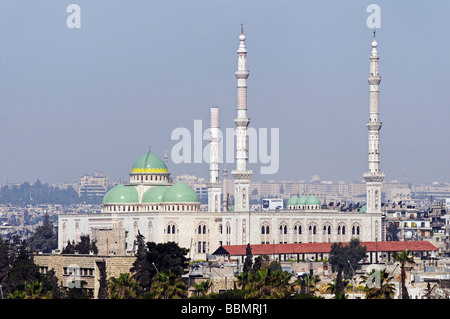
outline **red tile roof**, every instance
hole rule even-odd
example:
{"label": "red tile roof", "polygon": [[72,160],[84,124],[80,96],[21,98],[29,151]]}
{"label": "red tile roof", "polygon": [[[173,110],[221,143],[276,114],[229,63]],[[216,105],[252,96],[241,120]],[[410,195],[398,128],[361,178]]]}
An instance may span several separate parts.
{"label": "red tile roof", "polygon": [[[260,244],[250,245],[253,255],[257,255],[286,254],[302,254],[329,253],[331,250],[331,245],[334,243],[298,243],[296,244]],[[360,246],[366,246],[368,252],[400,252],[405,250],[416,251],[436,251],[438,250],[434,245],[427,241],[386,241],[382,242],[361,242]],[[220,255],[224,254],[234,256],[241,256],[246,255],[246,249],[247,245],[227,245],[219,247],[213,254],[216,255]]]}

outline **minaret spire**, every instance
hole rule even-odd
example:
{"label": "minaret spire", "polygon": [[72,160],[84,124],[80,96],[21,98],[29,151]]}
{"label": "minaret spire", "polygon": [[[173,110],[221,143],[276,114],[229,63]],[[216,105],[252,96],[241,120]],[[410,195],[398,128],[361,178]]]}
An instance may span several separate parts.
{"label": "minaret spire", "polygon": [[237,127],[236,130],[236,170],[231,171],[234,181],[234,191],[235,211],[249,211],[249,199],[250,179],[252,175],[252,171],[247,169],[248,151],[248,138],[247,127],[250,121],[250,120],[247,116],[247,79],[249,75],[246,64],[247,52],[245,44],[245,36],[243,32],[243,24],[241,24],[241,33],[239,36],[240,43],[237,51],[238,55],[238,68],[235,73],[237,80],[237,117],[234,121]]}
{"label": "minaret spire", "polygon": [[219,181],[219,143],[220,139],[219,134],[219,109],[216,107],[211,107],[211,122],[210,155],[210,180],[208,186],[208,212],[219,212],[221,209],[221,185]]}
{"label": "minaret spire", "polygon": [[372,48],[370,59],[370,74],[368,78],[369,86],[369,120],[366,124],[369,131],[368,147],[369,151],[368,158],[369,171],[363,175],[367,185],[367,213],[381,213],[381,197],[382,185],[384,178],[384,173],[381,172],[379,168],[380,158],[380,141],[379,134],[382,124],[379,120],[379,85],[381,81],[381,77],[379,74],[379,58],[377,50],[378,45],[375,36],[375,30],[374,33],[374,37],[371,44]]}

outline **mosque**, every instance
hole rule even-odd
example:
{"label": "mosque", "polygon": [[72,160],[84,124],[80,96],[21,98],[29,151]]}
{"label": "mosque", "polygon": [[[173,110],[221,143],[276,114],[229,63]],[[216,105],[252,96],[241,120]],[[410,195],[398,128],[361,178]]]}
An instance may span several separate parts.
{"label": "mosque", "polygon": [[297,194],[290,198],[285,209],[273,211],[251,211],[249,204],[249,190],[252,171],[247,169],[248,153],[247,127],[250,121],[247,115],[247,80],[249,73],[246,66],[247,56],[243,29],[239,35],[237,80],[237,116],[234,121],[236,126],[236,169],[231,172],[234,184],[234,209],[227,210],[222,206],[222,187],[219,178],[219,111],[217,107],[211,108],[211,127],[208,196],[208,211],[200,211],[200,202],[195,191],[188,185],[182,182],[172,183],[167,165],[159,156],[151,152],[144,153],[131,167],[129,183],[117,185],[106,193],[103,199],[101,213],[60,215],[58,222],[58,248],[62,249],[70,241],[78,241],[83,234],[98,240],[99,250],[108,255],[125,255],[134,253],[137,234],[143,235],[146,241],[160,243],[175,242],[180,246],[189,249],[189,257],[193,259],[206,259],[222,245],[301,243],[348,242],[353,236],[365,242],[385,241],[384,219],[381,210],[381,187],[384,176],[379,170],[379,132],[380,128],[378,103],[379,85],[377,43],[374,35],[370,60],[369,90],[370,98],[368,127],[369,131],[369,171],[363,175],[367,185],[367,204],[359,211],[341,211],[332,207],[323,208],[317,197]]}

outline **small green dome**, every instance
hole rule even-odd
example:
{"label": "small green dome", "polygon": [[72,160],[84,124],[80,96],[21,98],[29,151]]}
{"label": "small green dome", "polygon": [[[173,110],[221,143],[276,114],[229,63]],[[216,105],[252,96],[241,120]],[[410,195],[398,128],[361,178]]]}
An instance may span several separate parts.
{"label": "small green dome", "polygon": [[190,186],[183,182],[178,182],[173,185],[169,187],[162,197],[162,202],[172,202],[176,203],[189,202],[199,202],[199,200],[196,193]]}
{"label": "small green dome", "polygon": [[103,198],[102,204],[134,204],[139,203],[139,199],[137,189],[133,186],[126,186],[122,184],[119,184],[107,192]]}
{"label": "small green dome", "polygon": [[298,205],[305,205],[306,203],[307,197],[304,195],[303,195],[298,199],[297,204]]}
{"label": "small green dome", "polygon": [[313,195],[309,196],[308,196],[306,200],[305,205],[319,205],[321,204],[319,199]]}
{"label": "small green dome", "polygon": [[154,172],[161,173],[167,173],[168,169],[165,163],[160,157],[155,154],[151,152],[148,152],[140,157],[134,164],[132,168],[132,173],[146,173],[150,172],[150,173]]}
{"label": "small green dome", "polygon": [[169,187],[167,186],[154,186],[146,191],[143,195],[141,203],[161,203],[162,201],[162,197]]}
{"label": "small green dome", "polygon": [[297,205],[297,203],[299,199],[297,195],[292,196],[289,200],[288,199],[287,205]]}
{"label": "small green dome", "polygon": [[362,206],[359,211],[361,213],[367,213],[367,205],[366,204]]}

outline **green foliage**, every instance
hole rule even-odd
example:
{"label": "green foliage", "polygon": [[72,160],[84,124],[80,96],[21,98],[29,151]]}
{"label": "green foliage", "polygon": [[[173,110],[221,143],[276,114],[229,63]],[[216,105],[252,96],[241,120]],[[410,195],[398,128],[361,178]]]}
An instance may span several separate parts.
{"label": "green foliage", "polygon": [[150,293],[153,299],[182,299],[186,298],[187,294],[187,289],[179,274],[174,273],[170,270],[164,270],[166,271],[157,274],[151,286]]}
{"label": "green foliage", "polygon": [[133,277],[140,283],[142,291],[149,291],[152,285],[153,280],[158,273],[158,272],[162,273],[170,270],[173,275],[180,276],[184,274],[189,265],[189,259],[185,257],[190,250],[179,247],[175,242],[161,243],[157,244],[153,242],[149,242],[145,243],[144,238],[141,234],[138,234],[137,239],[137,246],[136,259],[130,271],[133,273]]}
{"label": "green foliage", "polygon": [[362,247],[359,240],[354,238],[350,241],[348,245],[345,245],[341,243],[334,243],[331,247],[330,255],[329,259],[329,263],[333,272],[337,272],[336,282],[335,287],[335,295],[337,299],[344,298],[345,294],[345,288],[343,280],[351,278],[353,276],[353,272],[362,267],[359,265],[359,261],[365,257],[366,253],[366,247]]}
{"label": "green foliage", "polygon": [[57,248],[57,235],[49,218],[48,213],[44,217],[43,225],[37,227],[35,231],[28,241],[30,246],[36,251],[37,250],[41,251],[45,253],[51,253],[52,250]]}
{"label": "green foliage", "polygon": [[193,284],[193,286],[202,297],[206,296],[208,292],[212,285],[212,284],[211,280],[204,280],[206,281],[201,281],[203,282]]}
{"label": "green foliage", "polygon": [[69,299],[89,299],[93,298],[93,292],[85,287],[87,284],[87,282],[83,280],[78,280],[80,281],[73,281],[72,284],[73,285],[71,288],[67,289],[66,298]]}
{"label": "green foliage", "polygon": [[401,269],[401,293],[402,299],[409,299],[409,295],[407,291],[406,284],[406,271],[405,266],[407,263],[414,264],[414,258],[409,256],[410,252],[409,250],[405,250],[399,254],[395,251],[392,256],[394,261],[399,262]]}
{"label": "green foliage", "polygon": [[82,235],[79,242],[75,244],[74,240],[71,244],[68,240],[67,245],[63,248],[62,253],[63,254],[75,254],[75,251],[78,251],[79,254],[89,254],[92,250],[94,254],[98,254],[98,249],[96,245],[96,241],[91,241],[89,235]]}
{"label": "green foliage", "polygon": [[290,273],[279,270],[272,271],[270,267],[269,267],[255,271],[243,273],[237,276],[237,280],[238,286],[242,288],[244,299],[281,299],[286,298],[291,295],[292,288],[290,284],[290,280],[292,276]]}
{"label": "green foliage", "polygon": [[75,189],[71,187],[64,189],[51,186],[46,183],[44,184],[38,179],[32,186],[29,182],[25,182],[19,185],[6,186],[1,188],[0,193],[0,203],[6,204],[10,203],[14,205],[24,205],[31,204],[35,205],[46,204],[59,204],[66,205],[83,203],[100,204],[102,199],[100,198],[89,198],[85,196],[79,197]]}
{"label": "green foliage", "polygon": [[366,294],[366,299],[392,299],[394,295],[395,291],[395,286],[392,282],[393,278],[386,270],[386,268],[380,270],[372,269],[371,273],[367,273],[361,277],[361,284],[365,285],[364,290],[365,296]]}
{"label": "green foliage", "polygon": [[130,274],[126,273],[121,273],[119,278],[111,277],[108,282],[108,293],[110,299],[136,299],[138,295],[139,288],[139,284]]}
{"label": "green foliage", "polygon": [[250,271],[252,269],[253,261],[253,257],[252,250],[250,244],[248,244],[246,248],[246,256],[243,267],[243,271],[246,272]]}

